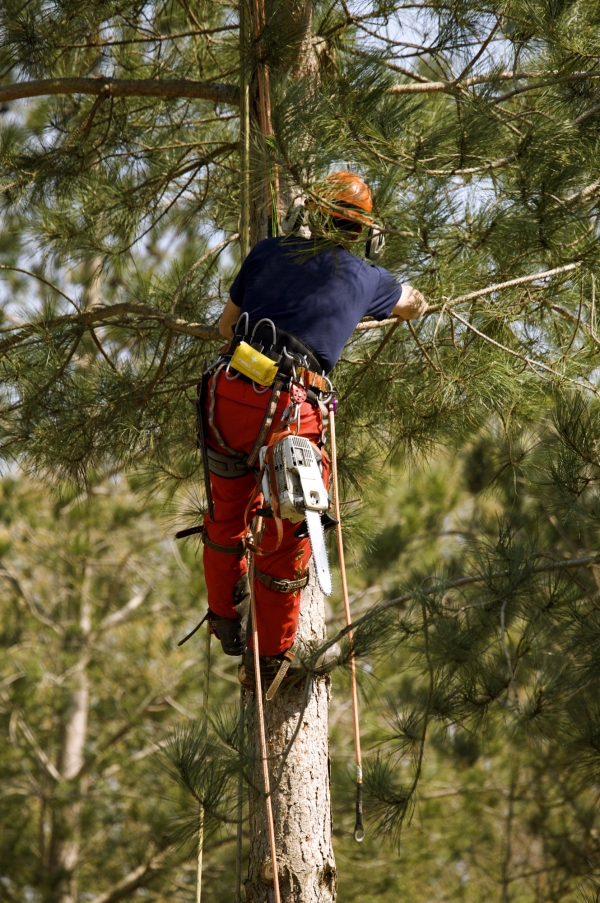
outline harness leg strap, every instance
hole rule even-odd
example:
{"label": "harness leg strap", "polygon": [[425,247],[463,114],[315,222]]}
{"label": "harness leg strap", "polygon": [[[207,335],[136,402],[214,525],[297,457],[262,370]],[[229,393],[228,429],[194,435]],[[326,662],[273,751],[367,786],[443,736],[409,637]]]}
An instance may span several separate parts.
{"label": "harness leg strap", "polygon": [[250,473],[252,473],[252,469],[244,461],[218,451],[210,446],[206,446],[206,452],[208,463],[208,467],[211,473],[227,479],[234,479],[245,476]]}
{"label": "harness leg strap", "polygon": [[308,584],[309,578],[309,570],[307,569],[301,578],[293,579],[282,578],[260,572],[255,567],[255,575],[267,588],[282,593],[289,593],[303,588]]}

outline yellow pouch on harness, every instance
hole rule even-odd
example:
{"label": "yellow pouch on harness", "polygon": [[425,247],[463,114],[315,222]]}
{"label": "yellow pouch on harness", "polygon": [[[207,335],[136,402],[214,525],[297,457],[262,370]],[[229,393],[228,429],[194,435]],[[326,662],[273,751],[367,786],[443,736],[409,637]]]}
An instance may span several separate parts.
{"label": "yellow pouch on harness", "polygon": [[236,348],[231,359],[231,366],[250,379],[263,386],[270,386],[274,381],[278,371],[278,363],[272,360],[247,343],[243,341]]}

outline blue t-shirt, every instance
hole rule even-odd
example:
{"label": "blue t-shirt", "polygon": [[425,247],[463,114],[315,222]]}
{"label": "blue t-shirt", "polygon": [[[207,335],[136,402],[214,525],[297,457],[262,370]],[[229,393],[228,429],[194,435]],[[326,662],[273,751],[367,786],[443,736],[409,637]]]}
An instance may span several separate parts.
{"label": "blue t-shirt", "polygon": [[254,321],[267,316],[279,327],[304,340],[315,352],[328,373],[339,359],[346,342],[361,319],[367,315],[379,320],[388,318],[399,299],[402,288],[387,269],[371,265],[339,246],[314,253],[314,243],[310,240],[294,237],[265,239],[257,244],[246,257],[230,289],[231,300]]}

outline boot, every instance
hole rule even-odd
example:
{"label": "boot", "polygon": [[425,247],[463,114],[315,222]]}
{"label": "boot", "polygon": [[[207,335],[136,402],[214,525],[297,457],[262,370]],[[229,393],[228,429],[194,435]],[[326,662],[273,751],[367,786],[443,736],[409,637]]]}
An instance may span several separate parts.
{"label": "boot", "polygon": [[[336,643],[327,649],[317,657],[316,661],[308,665],[312,650],[301,641],[299,647],[289,665],[286,678],[295,677],[309,673],[321,675],[329,672],[339,665],[341,654],[340,646]],[[279,672],[281,665],[290,658],[285,652],[275,656],[259,656],[261,676],[265,686],[269,687]],[[238,677],[242,686],[249,690],[254,690],[256,685],[254,663],[254,651],[247,648],[239,668]]]}
{"label": "boot", "polygon": [[212,632],[220,640],[224,653],[231,656],[241,655],[244,651],[246,644],[246,640],[250,593],[247,575],[242,575],[237,582],[233,592],[234,607],[237,615],[235,618],[227,618],[216,614],[209,609],[208,618]]}

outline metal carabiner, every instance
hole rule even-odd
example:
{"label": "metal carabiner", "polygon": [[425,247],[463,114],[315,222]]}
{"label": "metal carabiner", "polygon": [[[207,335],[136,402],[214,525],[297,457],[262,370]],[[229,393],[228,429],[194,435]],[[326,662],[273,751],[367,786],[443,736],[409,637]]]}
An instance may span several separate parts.
{"label": "metal carabiner", "polygon": [[275,345],[277,341],[277,334],[275,325],[271,319],[265,317],[260,319],[255,325],[253,329],[250,341],[250,345],[254,340],[254,336],[257,329],[263,322],[269,323],[272,329],[273,340],[272,345]]}
{"label": "metal carabiner", "polygon": [[284,344],[282,351],[283,356],[292,361],[293,380],[298,381],[296,366],[304,367],[306,370],[310,369],[306,356],[293,352],[291,353],[287,351],[287,348]]}
{"label": "metal carabiner", "polygon": [[245,326],[243,334],[244,338],[246,336],[248,331],[249,325],[249,316],[248,312],[243,312],[239,316],[235,326],[234,332],[234,336],[238,335],[238,327],[241,321],[245,318]]}
{"label": "metal carabiner", "polygon": [[231,364],[231,359],[227,362],[227,366],[224,372],[226,380],[233,381],[239,377],[240,375],[239,370],[235,375],[231,376],[230,377],[229,372]]}
{"label": "metal carabiner", "polygon": [[323,395],[320,400],[324,402],[324,403],[328,403],[333,398],[335,394],[335,390],[331,381],[325,374],[323,370],[322,375],[329,387],[329,393]]}
{"label": "metal carabiner", "polygon": [[282,356],[292,361],[292,377],[295,382],[297,380],[297,376],[295,366],[295,358],[294,354],[290,354],[287,350],[287,347],[284,345],[282,349]]}

